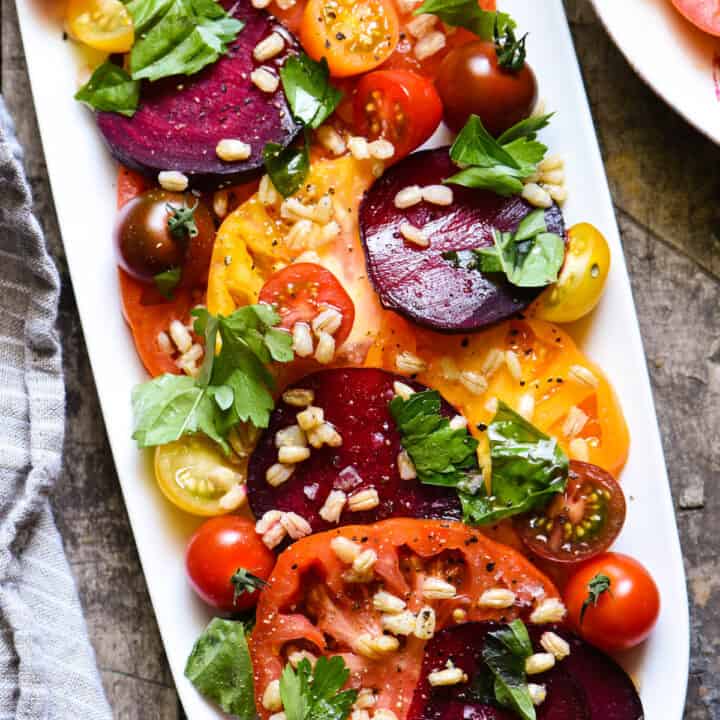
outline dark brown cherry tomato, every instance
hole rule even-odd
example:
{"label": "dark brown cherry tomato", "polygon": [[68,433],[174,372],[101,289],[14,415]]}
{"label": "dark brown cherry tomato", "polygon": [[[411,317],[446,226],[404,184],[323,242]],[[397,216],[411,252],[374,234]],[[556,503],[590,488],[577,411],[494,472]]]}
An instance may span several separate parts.
{"label": "dark brown cherry tomato", "polygon": [[432,82],[418,74],[405,70],[381,70],[366,74],[358,85],[353,108],[353,125],[359,135],[372,139],[383,138],[393,143],[396,151],[391,161],[396,162],[427,141],[439,125],[442,118],[442,103]]}
{"label": "dark brown cherry tomato", "polygon": [[[654,628],[660,612],[660,595],[656,584],[646,568],[635,559],[621,553],[605,553],[582,565],[568,582],[564,594],[564,601],[568,611],[568,621],[587,641],[608,652],[624,650],[634,647],[644,641]],[[606,589],[599,593],[591,592],[599,580],[604,581],[601,587]]]}
{"label": "dark brown cherry tomato", "polygon": [[270,575],[275,563],[275,556],[262,542],[251,520],[234,515],[227,515],[211,519],[202,524],[191,538],[186,551],[186,567],[190,581],[194,589],[205,602],[224,612],[237,612],[249,609],[256,604],[259,590]]}
{"label": "dark brown cherry tomato", "polygon": [[471,114],[477,114],[491,135],[498,136],[518,122],[530,115],[537,101],[537,83],[534,73],[527,63],[518,71],[507,70],[499,66],[495,47],[492,42],[474,41],[453,49],[442,62],[435,81],[436,86],[443,103],[445,123],[456,132],[464,126]]}
{"label": "dark brown cherry tomato", "polygon": [[575,563],[591,559],[606,550],[617,537],[624,523],[626,511],[626,505],[623,491],[611,475],[598,466],[577,461],[571,461],[566,493],[556,495],[544,510],[530,513],[516,520],[516,526],[525,545],[537,556],[556,563]]}
{"label": "dark brown cherry tomato", "polygon": [[[157,188],[146,191],[127,202],[120,211],[116,225],[116,240],[119,264],[132,277],[143,282],[150,283],[156,275],[172,268],[182,268],[181,286],[188,288],[197,287],[206,283],[214,239],[215,229],[210,211],[201,200],[191,195],[170,192]],[[177,210],[195,207],[193,216],[197,234],[192,236],[186,231],[171,232],[169,221]]]}

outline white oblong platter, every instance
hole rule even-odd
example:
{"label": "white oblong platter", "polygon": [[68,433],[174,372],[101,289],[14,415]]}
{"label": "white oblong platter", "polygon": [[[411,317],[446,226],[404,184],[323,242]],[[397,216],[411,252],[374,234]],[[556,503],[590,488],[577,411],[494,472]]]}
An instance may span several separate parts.
{"label": "white oblong platter", "polygon": [[[203,700],[183,675],[186,657],[211,614],[192,593],[185,576],[184,551],[188,537],[201,521],[173,509],[156,488],[147,456],[139,453],[132,439],[130,396],[133,386],[146,379],[122,316],[111,238],[115,214],[116,168],[94,126],[92,115],[72,98],[77,86],[78,62],[58,26],[34,0],[16,0],[44,151],[78,307],[117,471],[170,667],[189,720],[216,720],[223,715]],[[567,182],[571,195],[564,209],[568,223],[591,222],[607,235],[614,258],[605,296],[589,322],[569,330],[585,352],[604,369],[622,401],[632,439],[630,458],[621,478],[629,500],[627,523],[616,548],[636,556],[653,574],[661,590],[663,605],[658,625],[648,643],[621,660],[640,686],[647,719],[682,720],[688,668],[689,628],[685,579],[673,508],[643,348],[616,221],[587,100],[561,0],[545,0],[541,13],[535,0],[509,0],[503,5],[532,36],[531,57],[547,107],[557,113],[543,137],[553,150],[568,157]]]}
{"label": "white oblong platter", "polygon": [[618,0],[591,0],[598,15],[616,44],[636,71],[651,88],[690,123],[716,143],[720,144],[720,38],[714,37],[698,29],[677,11],[669,0],[633,0],[629,3]]}

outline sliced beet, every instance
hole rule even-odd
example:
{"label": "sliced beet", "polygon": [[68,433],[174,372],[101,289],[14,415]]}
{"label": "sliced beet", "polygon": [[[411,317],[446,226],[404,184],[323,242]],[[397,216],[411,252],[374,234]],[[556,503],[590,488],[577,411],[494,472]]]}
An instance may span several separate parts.
{"label": "sliced beet", "polygon": [[[225,56],[196,75],[170,77],[155,82],[143,81],[139,108],[131,119],[112,112],[97,113],[97,122],[113,155],[122,164],[152,176],[163,170],[177,170],[189,175],[194,186],[213,187],[224,181],[239,181],[250,178],[262,165],[262,152],[267,141],[287,146],[299,132],[299,127],[292,118],[282,87],[272,94],[263,92],[250,81],[250,72],[260,64],[253,60],[253,50],[257,43],[275,30],[286,38],[286,51],[262,65],[280,68],[289,51],[298,47],[295,39],[266,12],[253,8],[249,0],[240,0],[230,11],[234,17],[245,22],[245,26]],[[229,138],[243,140],[251,145],[252,154],[246,161],[224,162],[215,154],[218,141]]]}
{"label": "sliced beet", "polygon": [[[457,171],[449,157],[447,147],[413,154],[388,170],[372,187],[360,207],[360,227],[371,279],[383,305],[404,314],[417,323],[437,330],[461,332],[477,329],[501,320],[527,307],[541,292],[542,288],[517,288],[498,274],[485,275],[477,271],[456,268],[442,257],[442,253],[493,245],[492,230],[514,231],[520,222],[533,208],[519,196],[504,198],[492,192],[452,186],[454,199],[450,206],[444,207],[423,202],[406,209],[395,208],[394,197],[403,188],[414,185],[424,186],[438,184]],[[430,240],[429,248],[422,248],[404,240],[399,228],[407,222],[426,231]],[[564,237],[564,224],[561,210],[554,204],[546,213],[547,229]]]}
{"label": "sliced beet", "polygon": [[[535,650],[544,653],[539,641],[544,632],[551,630],[565,638],[571,644],[571,655],[557,664],[551,671],[532,677],[533,682],[546,686],[547,698],[537,709],[537,720],[643,720],[643,710],[637,693],[628,676],[613,660],[563,628],[544,626],[528,626]],[[449,628],[436,635],[426,646],[421,676],[406,720],[504,720],[517,716],[490,705],[479,681],[487,672],[481,655],[486,633],[499,626],[492,623],[470,623]],[[432,687],[427,680],[428,673],[444,667],[448,660],[464,670],[472,682],[448,687]]]}
{"label": "sliced beet", "polygon": [[[424,485],[414,480],[401,480],[396,459],[401,448],[400,437],[389,411],[389,402],[394,397],[393,382],[408,380],[379,369],[349,368],[324,370],[304,378],[295,386],[314,390],[314,405],[323,409],[325,420],[334,426],[342,438],[342,447],[312,449],[310,458],[298,465],[290,479],[279,487],[272,487],[266,480],[266,470],[277,461],[278,451],[274,444],[277,431],[296,423],[296,415],[301,408],[291,407],[280,400],[250,460],[247,485],[251,509],[257,518],[272,509],[298,513],[309,522],[315,533],[338,526],[325,521],[318,513],[332,489],[341,489],[349,496],[363,489],[376,488],[380,498],[379,506],[369,511],[351,512],[345,507],[339,525],[371,523],[396,516],[431,518],[459,519],[462,513],[455,490]],[[457,413],[445,402],[441,410],[448,418]],[[425,389],[417,383],[415,389]]]}

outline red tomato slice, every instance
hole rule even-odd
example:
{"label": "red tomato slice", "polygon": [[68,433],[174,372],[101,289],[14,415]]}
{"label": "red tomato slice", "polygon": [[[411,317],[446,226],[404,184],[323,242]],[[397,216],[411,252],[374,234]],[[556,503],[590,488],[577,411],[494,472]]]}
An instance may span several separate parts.
{"label": "red tomato slice", "polygon": [[418,74],[405,70],[381,70],[364,75],[358,86],[354,101],[353,119],[355,130],[359,135],[373,139],[383,138],[393,143],[395,150],[393,161],[401,159],[428,140],[440,123],[443,111],[442,102],[432,82]]}
{"label": "red tomato slice", "polygon": [[626,512],[626,503],[622,489],[610,474],[597,466],[572,460],[566,492],[559,494],[542,510],[518,518],[515,524],[526,547],[538,557],[557,563],[575,563],[590,559],[605,551],[619,535],[624,523]]}
{"label": "red tomato slice", "polygon": [[[303,538],[281,554],[258,604],[255,628],[250,639],[258,712],[264,720],[272,713],[262,706],[263,693],[270,682],[279,678],[289,654],[297,649],[330,656],[341,654],[350,670],[349,687],[374,689],[376,696],[375,708],[390,709],[402,720],[406,717],[420,674],[425,643],[421,629],[408,635],[397,634],[398,648],[386,653],[368,650],[367,639],[383,635],[382,608],[378,609],[373,595],[382,589],[407,603],[407,611],[421,620],[435,618],[435,633],[456,622],[526,618],[540,599],[559,597],[554,585],[520,554],[483,536],[480,532],[460,523],[402,518],[364,526],[349,526]],[[350,566],[339,558],[332,546],[339,537],[349,542],[355,552],[373,551],[377,558],[365,582],[348,581]],[[503,610],[480,608],[477,600],[488,588],[510,588],[515,594],[515,605]],[[448,599],[427,599],[422,590],[427,577],[442,579],[455,587],[455,596]]]}
{"label": "red tomato slice", "polygon": [[334,308],[342,314],[342,322],[339,328],[334,334],[336,344],[338,348],[349,335],[354,322],[355,310],[353,301],[332,272],[319,265],[312,263],[296,263],[290,265],[271,276],[260,292],[259,301],[275,306],[281,317],[281,327],[290,331],[297,322],[311,323],[312,319],[325,309]]}
{"label": "red tomato slice", "polygon": [[713,35],[720,36],[720,7],[717,0],[671,0],[678,11],[682,14],[692,23],[704,31]]}

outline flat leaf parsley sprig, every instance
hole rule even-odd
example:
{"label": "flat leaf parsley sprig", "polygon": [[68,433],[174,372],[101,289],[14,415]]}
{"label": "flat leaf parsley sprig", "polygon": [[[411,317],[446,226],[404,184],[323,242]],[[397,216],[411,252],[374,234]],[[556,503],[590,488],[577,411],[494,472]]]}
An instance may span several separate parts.
{"label": "flat leaf parsley sprig", "polygon": [[[214,316],[204,309],[193,310],[196,332],[205,338],[205,358],[197,378],[166,374],[138,386],[133,391],[132,400],[135,424],[133,436],[140,447],[150,447],[175,441],[186,434],[203,433],[229,452],[226,437],[231,428],[241,422],[249,422],[259,429],[267,426],[274,403],[271,391],[274,387],[274,378],[266,366],[271,362],[289,362],[293,360],[292,337],[287,331],[275,327],[280,321],[279,315],[268,305],[259,304],[242,307],[229,316]],[[219,338],[221,350],[216,355],[215,350]]]}

